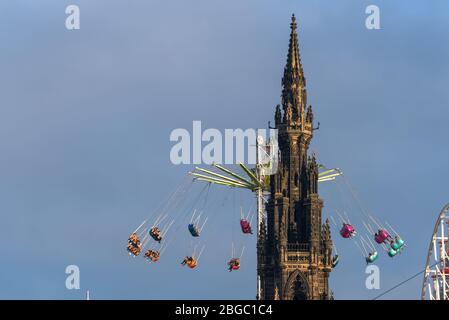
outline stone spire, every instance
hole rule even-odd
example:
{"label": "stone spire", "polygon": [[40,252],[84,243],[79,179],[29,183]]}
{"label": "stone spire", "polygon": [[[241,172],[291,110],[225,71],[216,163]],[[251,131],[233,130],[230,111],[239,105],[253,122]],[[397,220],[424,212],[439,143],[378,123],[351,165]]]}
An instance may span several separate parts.
{"label": "stone spire", "polygon": [[281,106],[276,106],[274,118],[278,131],[279,159],[278,172],[270,177],[270,194],[266,207],[266,230],[264,224],[259,236],[263,240],[258,247],[258,275],[260,275],[261,299],[284,299],[288,300],[315,299],[328,299],[330,291],[328,280],[332,267],[332,244],[329,221],[323,225],[322,220],[323,202],[318,193],[318,164],[314,153],[308,158],[308,149],[313,136],[313,125],[314,117],[312,107],[307,105],[306,92],[306,84],[300,59],[296,20],[294,14],[290,23],[291,28],[287,59],[282,80]]}
{"label": "stone spire", "polygon": [[323,235],[322,237],[324,241],[331,241],[331,237],[330,224],[329,218],[327,218],[324,225],[323,226]]}
{"label": "stone spire", "polygon": [[318,192],[318,165],[316,161],[316,156],[313,152],[311,157],[309,157],[308,164],[308,169],[307,171],[309,176],[308,177],[309,183],[308,194],[317,194]]}
{"label": "stone spire", "polygon": [[286,65],[284,69],[284,74],[282,80],[282,104],[284,112],[289,115],[284,119],[287,125],[291,125],[295,122],[299,123],[304,121],[305,107],[307,102],[306,93],[306,83],[301,63],[298,41],[296,20],[295,15],[292,15],[291,23],[290,25],[291,29],[287,59]]}

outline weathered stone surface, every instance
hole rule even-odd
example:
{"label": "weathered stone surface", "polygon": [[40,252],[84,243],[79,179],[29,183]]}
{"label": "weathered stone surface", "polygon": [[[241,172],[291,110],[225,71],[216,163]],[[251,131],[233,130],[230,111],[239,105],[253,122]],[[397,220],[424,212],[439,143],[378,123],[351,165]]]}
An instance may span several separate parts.
{"label": "weathered stone surface", "polygon": [[261,281],[261,299],[328,299],[332,296],[328,284],[328,278],[332,268],[332,243],[328,221],[322,225],[322,211],[323,203],[318,194],[318,166],[315,154],[308,156],[308,150],[313,134],[313,112],[311,106],[307,106],[306,83],[300,59],[296,20],[292,15],[290,39],[287,60],[282,81],[283,88],[281,106],[276,106],[275,123],[279,135],[280,163],[278,173],[270,177],[270,197],[266,206],[267,214],[266,230],[262,230],[263,236],[258,249],[258,270]]}

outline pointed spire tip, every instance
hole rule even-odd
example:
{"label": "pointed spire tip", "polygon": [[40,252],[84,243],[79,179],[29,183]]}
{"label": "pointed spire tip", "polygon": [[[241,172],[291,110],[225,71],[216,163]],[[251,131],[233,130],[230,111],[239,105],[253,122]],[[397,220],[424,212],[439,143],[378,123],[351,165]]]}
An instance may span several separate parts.
{"label": "pointed spire tip", "polygon": [[296,26],[297,27],[295,14],[292,14],[291,21],[291,29],[296,30]]}

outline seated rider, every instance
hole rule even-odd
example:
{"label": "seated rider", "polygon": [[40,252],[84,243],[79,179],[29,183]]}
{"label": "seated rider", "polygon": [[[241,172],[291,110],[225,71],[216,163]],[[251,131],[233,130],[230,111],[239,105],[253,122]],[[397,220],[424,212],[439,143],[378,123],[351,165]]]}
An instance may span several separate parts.
{"label": "seated rider", "polygon": [[132,254],[136,256],[138,256],[140,253],[140,248],[133,246],[130,242],[127,247],[127,250]]}
{"label": "seated rider", "polygon": [[158,251],[154,251],[150,249],[151,250],[149,250],[145,253],[145,257],[149,259],[154,262],[158,261],[160,256],[160,253]]}
{"label": "seated rider", "polygon": [[149,250],[148,255],[147,257],[152,261],[154,261],[155,256],[153,251],[151,250]]}
{"label": "seated rider", "polygon": [[375,250],[374,252],[370,252],[366,258],[366,262],[367,264],[372,263],[377,259],[378,254]]}
{"label": "seated rider", "polygon": [[151,230],[151,234],[156,241],[160,242],[162,239],[161,232],[159,228],[157,227],[153,227]]}
{"label": "seated rider", "polygon": [[187,263],[188,266],[193,269],[194,268],[196,267],[197,263],[196,259],[194,257],[190,257],[188,262]]}
{"label": "seated rider", "polygon": [[190,257],[186,256],[181,263],[183,266],[186,265],[189,260]]}
{"label": "seated rider", "polygon": [[138,240],[137,234],[136,233],[132,233],[134,234],[131,234],[128,240],[128,242],[133,243],[131,244],[135,244]]}
{"label": "seated rider", "polygon": [[238,269],[240,265],[240,262],[238,258],[233,258],[235,259],[230,259],[232,260],[228,263],[229,265],[229,270],[230,272],[235,269]]}

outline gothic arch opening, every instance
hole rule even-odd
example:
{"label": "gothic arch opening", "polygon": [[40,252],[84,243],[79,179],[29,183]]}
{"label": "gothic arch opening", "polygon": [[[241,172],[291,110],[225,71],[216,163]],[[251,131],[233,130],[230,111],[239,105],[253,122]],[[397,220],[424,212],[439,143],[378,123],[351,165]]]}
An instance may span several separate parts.
{"label": "gothic arch opening", "polygon": [[308,292],[308,284],[306,279],[304,275],[297,270],[290,275],[286,284],[286,289],[284,299],[289,300],[305,300],[309,299]]}
{"label": "gothic arch opening", "polygon": [[307,298],[307,296],[305,290],[306,290],[305,285],[302,280],[302,277],[298,274],[295,280],[293,288],[293,293],[292,300],[306,300]]}

